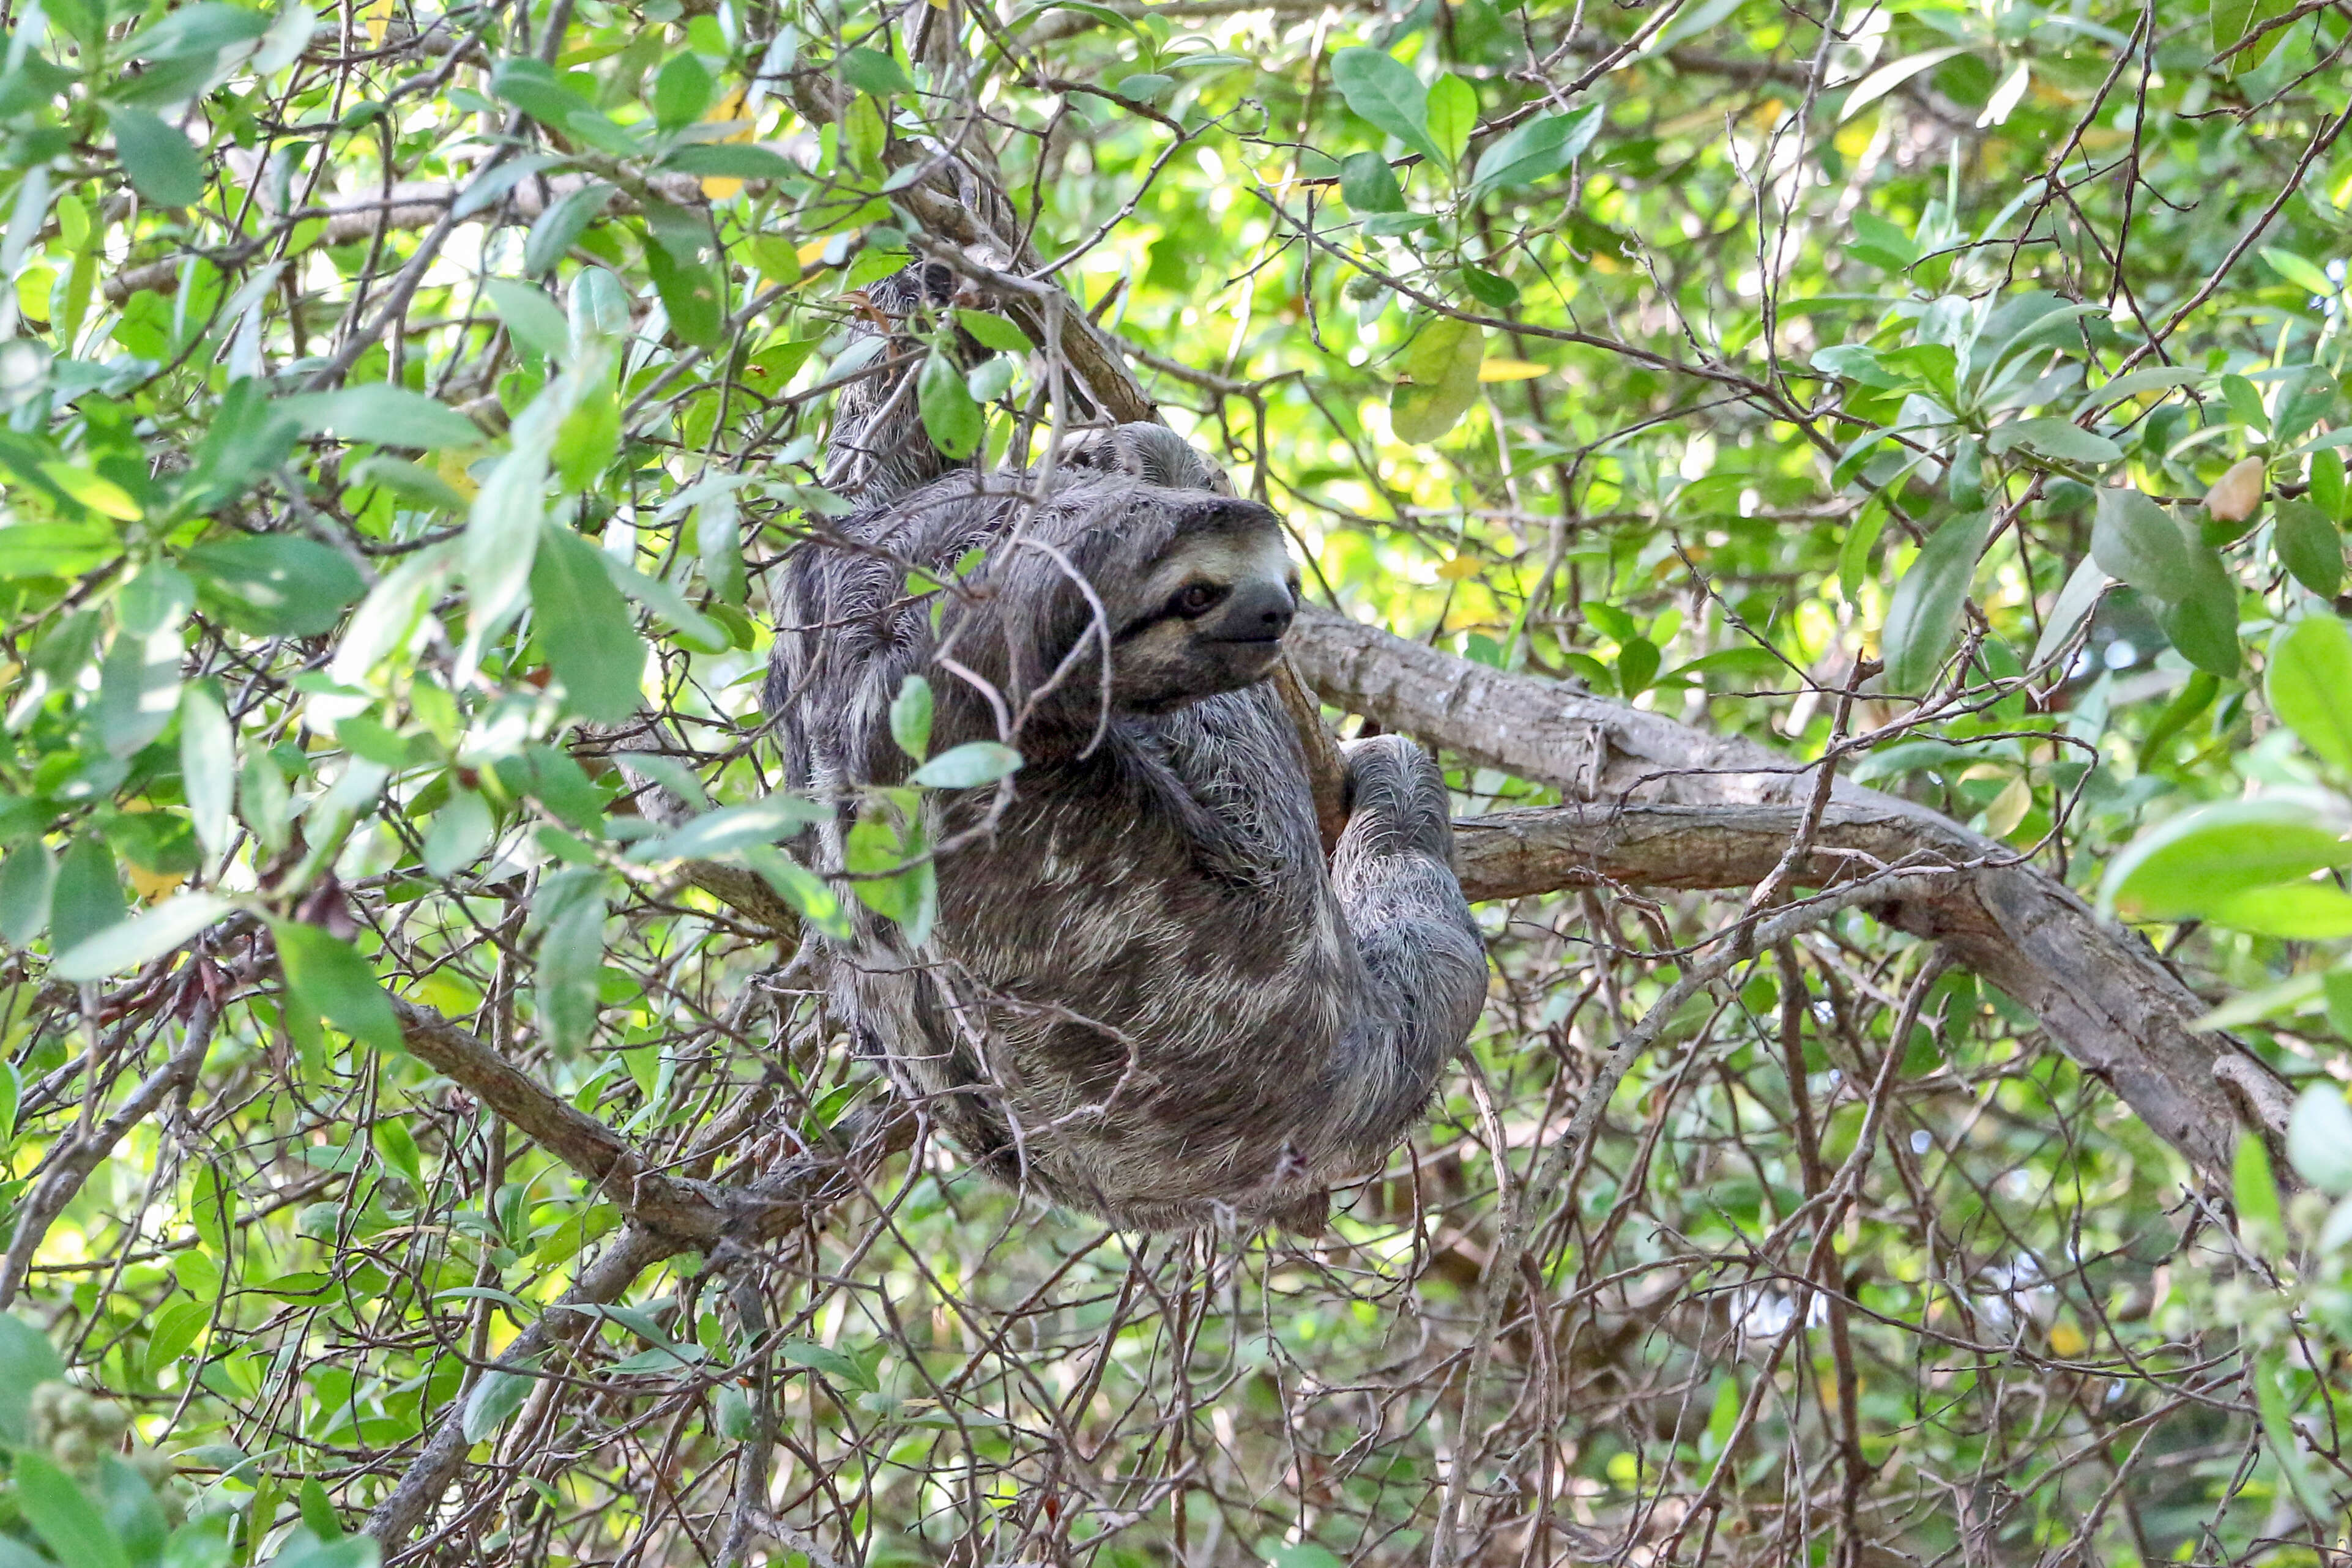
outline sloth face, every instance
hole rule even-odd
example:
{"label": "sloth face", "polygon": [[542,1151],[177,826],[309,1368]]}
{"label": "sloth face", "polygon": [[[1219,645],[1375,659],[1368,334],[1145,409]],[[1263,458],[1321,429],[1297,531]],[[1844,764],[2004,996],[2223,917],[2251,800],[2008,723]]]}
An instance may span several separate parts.
{"label": "sloth face", "polygon": [[1297,608],[1298,583],[1275,513],[1255,502],[1182,492],[1178,527],[1167,548],[1105,601],[1114,624],[1113,700],[1129,711],[1163,712],[1254,683],[1272,673]]}

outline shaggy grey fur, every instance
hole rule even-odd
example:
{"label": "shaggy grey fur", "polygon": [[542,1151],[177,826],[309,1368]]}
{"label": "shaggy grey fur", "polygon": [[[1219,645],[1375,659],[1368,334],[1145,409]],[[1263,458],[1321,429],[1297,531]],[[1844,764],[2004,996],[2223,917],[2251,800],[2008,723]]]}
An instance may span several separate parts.
{"label": "shaggy grey fur", "polygon": [[[1133,425],[1087,442],[1051,476],[954,474],[845,520],[837,539],[807,544],[782,569],[768,703],[782,723],[790,783],[845,803],[823,849],[836,865],[859,786],[901,783],[913,766],[890,739],[887,710],[906,674],[925,674],[937,697],[933,752],[972,739],[1011,738],[1027,759],[993,831],[940,861],[938,921],[919,950],[858,905],[856,939],[831,948],[834,993],[861,1041],[993,1176],[1129,1228],[1185,1228],[1225,1218],[1318,1228],[1328,1188],[1374,1170],[1423,1112],[1440,1073],[1475,1020],[1486,985],[1483,948],[1454,874],[1446,792],[1434,763],[1399,737],[1349,747],[1351,817],[1327,871],[1297,737],[1266,676],[1297,592],[1274,513],[1215,483],[1223,476],[1169,431]],[[929,799],[932,842],[985,821],[993,789]],[[988,554],[958,594],[907,597],[908,564],[944,577],[973,549]]]}

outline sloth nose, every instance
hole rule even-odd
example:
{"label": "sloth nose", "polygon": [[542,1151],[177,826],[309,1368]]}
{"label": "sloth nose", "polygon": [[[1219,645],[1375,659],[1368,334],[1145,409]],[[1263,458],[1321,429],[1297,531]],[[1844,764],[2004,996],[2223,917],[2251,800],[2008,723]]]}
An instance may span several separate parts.
{"label": "sloth nose", "polygon": [[1295,617],[1295,601],[1284,584],[1261,580],[1239,586],[1226,600],[1218,617],[1213,641],[1258,642],[1277,640],[1284,635]]}

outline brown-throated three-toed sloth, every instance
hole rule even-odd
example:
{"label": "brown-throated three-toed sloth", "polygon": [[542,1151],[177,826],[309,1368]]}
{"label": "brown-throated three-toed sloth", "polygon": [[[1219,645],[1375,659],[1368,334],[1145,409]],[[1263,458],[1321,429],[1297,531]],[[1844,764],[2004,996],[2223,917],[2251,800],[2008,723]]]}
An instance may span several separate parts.
{"label": "brown-throated three-toed sloth", "polygon": [[[1375,1170],[1425,1109],[1439,1074],[1475,1023],[1486,988],[1483,947],[1454,874],[1447,794],[1435,764],[1402,737],[1368,738],[1347,747],[1350,816],[1327,870],[1297,732],[1268,680],[1295,612],[1297,582],[1274,512],[1232,495],[1221,473],[1168,430],[1131,424],[1042,473],[957,473],[864,509],[782,566],[768,700],[783,736],[790,785],[849,803],[857,785],[901,783],[914,765],[892,741],[887,709],[909,673],[926,674],[935,693],[934,750],[977,738],[1007,738],[1026,759],[994,831],[940,860],[937,923],[920,949],[860,906],[855,940],[831,946],[834,995],[858,1038],[989,1172],[1128,1228],[1185,1228],[1222,1217],[1318,1229],[1329,1186]],[[978,789],[934,804],[933,843],[985,819],[995,791]],[[946,580],[973,549],[987,552],[958,594],[910,596],[908,565]],[[842,825],[824,847],[841,864]]]}

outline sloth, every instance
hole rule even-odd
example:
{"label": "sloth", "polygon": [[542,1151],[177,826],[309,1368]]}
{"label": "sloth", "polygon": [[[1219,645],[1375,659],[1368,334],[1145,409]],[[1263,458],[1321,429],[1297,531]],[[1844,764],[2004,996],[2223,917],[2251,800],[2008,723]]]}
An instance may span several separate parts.
{"label": "sloth", "polygon": [[[782,565],[768,694],[792,787],[870,811],[915,766],[893,741],[887,711],[908,675],[924,674],[934,692],[933,751],[978,738],[1006,740],[1024,759],[1006,787],[925,793],[925,841],[939,845],[936,917],[919,946],[855,902],[854,937],[824,944],[833,999],[857,1042],[991,1176],[1127,1228],[1272,1223],[1318,1233],[1331,1186],[1374,1173],[1425,1111],[1439,1076],[1474,1026],[1486,988],[1484,947],[1456,881],[1446,790],[1435,763],[1404,737],[1379,737],[1346,746],[1349,819],[1327,867],[1297,732],[1270,682],[1298,596],[1279,520],[1170,430],[1130,424],[1096,435],[1045,471],[951,474],[864,507]],[[841,866],[845,828],[837,817],[820,849]]]}

